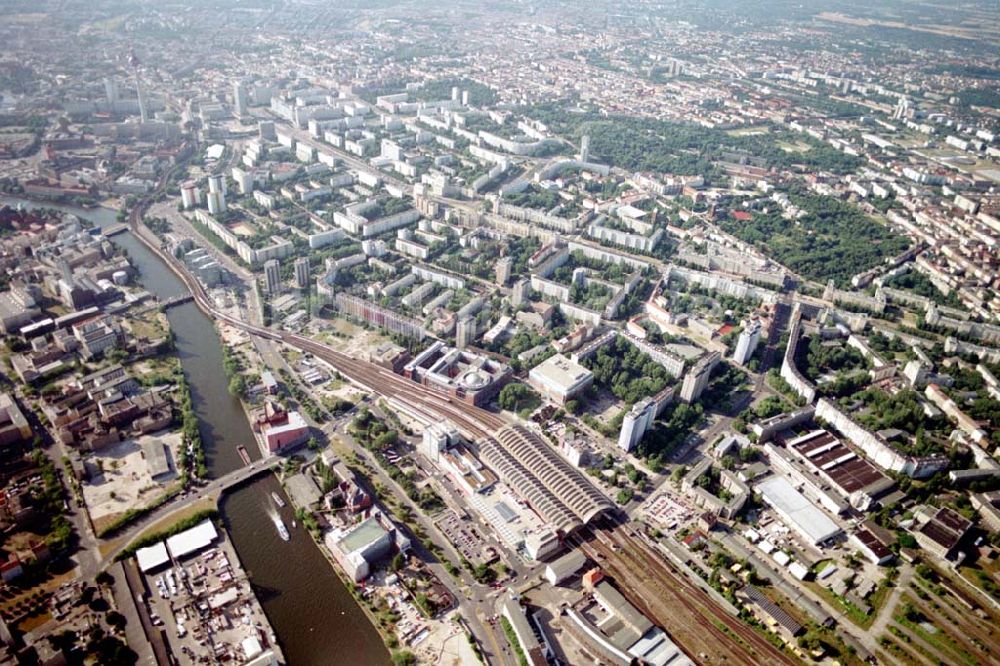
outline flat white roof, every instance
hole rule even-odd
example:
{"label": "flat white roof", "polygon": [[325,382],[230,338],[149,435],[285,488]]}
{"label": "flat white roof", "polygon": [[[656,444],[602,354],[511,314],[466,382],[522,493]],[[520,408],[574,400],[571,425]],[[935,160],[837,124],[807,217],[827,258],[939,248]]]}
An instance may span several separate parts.
{"label": "flat white roof", "polygon": [[169,558],[165,544],[161,541],[149,547],[141,548],[136,551],[136,556],[139,568],[144,573],[156,568],[168,562]]}
{"label": "flat white roof", "polygon": [[292,411],[287,414],[288,419],[285,423],[269,427],[264,430],[266,435],[271,435],[299,429],[307,427],[307,423],[298,411]]}
{"label": "flat white roof", "polygon": [[780,476],[772,476],[757,484],[756,489],[761,493],[764,500],[793,528],[815,545],[823,542],[839,534],[842,530],[827,514],[813,504],[786,479]]}
{"label": "flat white roof", "polygon": [[166,544],[172,557],[181,558],[191,553],[196,552],[205,548],[217,539],[218,535],[213,523],[210,520],[206,520],[190,529],[168,538]]}
{"label": "flat white roof", "polygon": [[565,392],[575,388],[592,377],[591,371],[561,354],[556,354],[530,370],[529,376],[549,386]]}

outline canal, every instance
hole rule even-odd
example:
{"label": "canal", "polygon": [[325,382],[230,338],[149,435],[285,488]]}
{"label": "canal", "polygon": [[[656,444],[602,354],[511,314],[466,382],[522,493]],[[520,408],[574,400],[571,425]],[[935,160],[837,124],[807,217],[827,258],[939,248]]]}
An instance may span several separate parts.
{"label": "canal", "polygon": [[[389,664],[388,654],[378,633],[302,526],[290,529],[291,541],[282,542],[269,515],[278,510],[289,527],[293,519],[289,505],[279,510],[271,499],[271,492],[283,492],[274,476],[266,476],[223,497],[220,507],[223,521],[281,644],[287,660],[293,666],[348,664]],[[175,336],[177,351],[191,390],[193,405],[199,420],[210,475],[219,477],[243,464],[236,448],[243,443],[254,460],[261,455],[239,401],[229,395],[222,360],[222,345],[212,322],[192,302],[170,309],[167,316]],[[112,237],[114,243],[127,252],[134,267],[140,272],[141,285],[162,300],[184,293],[186,288],[164,263],[129,231]],[[114,225],[116,212],[108,208],[86,209],[63,206],[48,206],[78,215],[100,226]],[[45,205],[9,197],[0,197],[0,203],[30,207]]]}

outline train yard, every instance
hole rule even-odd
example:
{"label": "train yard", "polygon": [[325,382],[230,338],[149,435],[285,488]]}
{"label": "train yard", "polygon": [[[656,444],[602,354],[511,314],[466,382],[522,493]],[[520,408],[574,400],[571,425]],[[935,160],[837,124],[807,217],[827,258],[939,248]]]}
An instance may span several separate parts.
{"label": "train yard", "polygon": [[792,656],[780,651],[764,637],[713,601],[705,591],[694,585],[651,548],[649,544],[629,527],[605,521],[597,521],[592,528],[586,528],[571,538],[571,542],[602,567],[615,581],[628,600],[671,636],[694,661],[706,664],[798,664]]}

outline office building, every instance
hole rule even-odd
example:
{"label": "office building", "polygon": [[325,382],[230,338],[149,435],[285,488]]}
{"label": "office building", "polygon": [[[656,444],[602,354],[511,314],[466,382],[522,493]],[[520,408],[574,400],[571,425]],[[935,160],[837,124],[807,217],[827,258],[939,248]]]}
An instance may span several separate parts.
{"label": "office building", "polygon": [[254,179],[252,175],[245,170],[239,167],[233,167],[231,172],[232,177],[236,184],[239,192],[244,195],[249,194],[253,191]]}
{"label": "office building", "polygon": [[281,287],[280,262],[276,259],[271,259],[264,262],[265,282],[265,291],[269,294],[275,294],[280,292]]}
{"label": "office building", "polygon": [[208,177],[209,192],[221,192],[224,196],[227,192],[227,189],[224,174],[213,174]]}
{"label": "office building", "polygon": [[446,394],[465,403],[480,406],[488,403],[511,377],[513,373],[510,367],[481,354],[445,346],[443,342],[437,341],[416,356],[403,367],[404,376],[423,385]]}
{"label": "office building", "polygon": [[113,110],[119,98],[118,83],[112,78],[109,77],[104,79],[104,83],[107,103],[109,110]]}
{"label": "office building", "polygon": [[652,399],[646,398],[634,404],[630,411],[625,415],[623,419],[618,442],[618,446],[626,452],[631,451],[641,440],[644,434],[653,423],[657,412],[656,404]]}
{"label": "office building", "polygon": [[298,289],[303,290],[308,288],[310,284],[310,266],[308,257],[300,257],[295,260],[294,265],[294,271],[296,286]]}
{"label": "office building", "polygon": [[261,120],[258,124],[259,139],[273,141],[277,140],[274,121]]}
{"label": "office building", "polygon": [[240,82],[238,81],[234,83],[233,94],[233,111],[236,116],[241,117],[246,115],[248,111],[249,103],[246,87]]}
{"label": "office building", "polygon": [[529,373],[529,383],[537,390],[550,399],[558,403],[563,404],[584,392],[593,382],[593,373],[583,366],[560,354],[556,354],[533,368]]}
{"label": "office building", "polygon": [[759,320],[755,318],[747,321],[744,326],[738,338],[736,348],[733,355],[733,361],[739,365],[744,365],[753,355],[758,345],[760,339],[761,325]]}

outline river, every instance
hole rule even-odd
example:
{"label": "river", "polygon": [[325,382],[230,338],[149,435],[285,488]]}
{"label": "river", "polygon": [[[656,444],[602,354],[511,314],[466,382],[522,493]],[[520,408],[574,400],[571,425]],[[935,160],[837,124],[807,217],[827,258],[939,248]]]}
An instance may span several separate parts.
{"label": "river", "polygon": [[[225,496],[220,505],[223,521],[291,666],[350,664],[369,665],[389,664],[388,654],[379,634],[303,527],[291,529],[291,541],[282,542],[268,513],[276,510],[270,493],[282,491],[276,478],[268,475]],[[212,322],[192,302],[168,310],[168,318],[175,336],[178,355],[191,389],[193,406],[198,417],[210,475],[220,476],[242,465],[236,446],[243,443],[254,460],[261,456],[240,403],[228,393],[222,361],[222,346]],[[112,241],[127,252],[133,264],[139,271],[142,285],[162,300],[185,292],[185,287],[166,265],[129,231],[112,237]],[[90,209],[42,204],[9,197],[0,197],[0,204],[50,207],[70,212],[101,226],[114,225],[116,212],[106,208]],[[287,526],[291,526],[293,517],[289,506],[279,510]]]}

